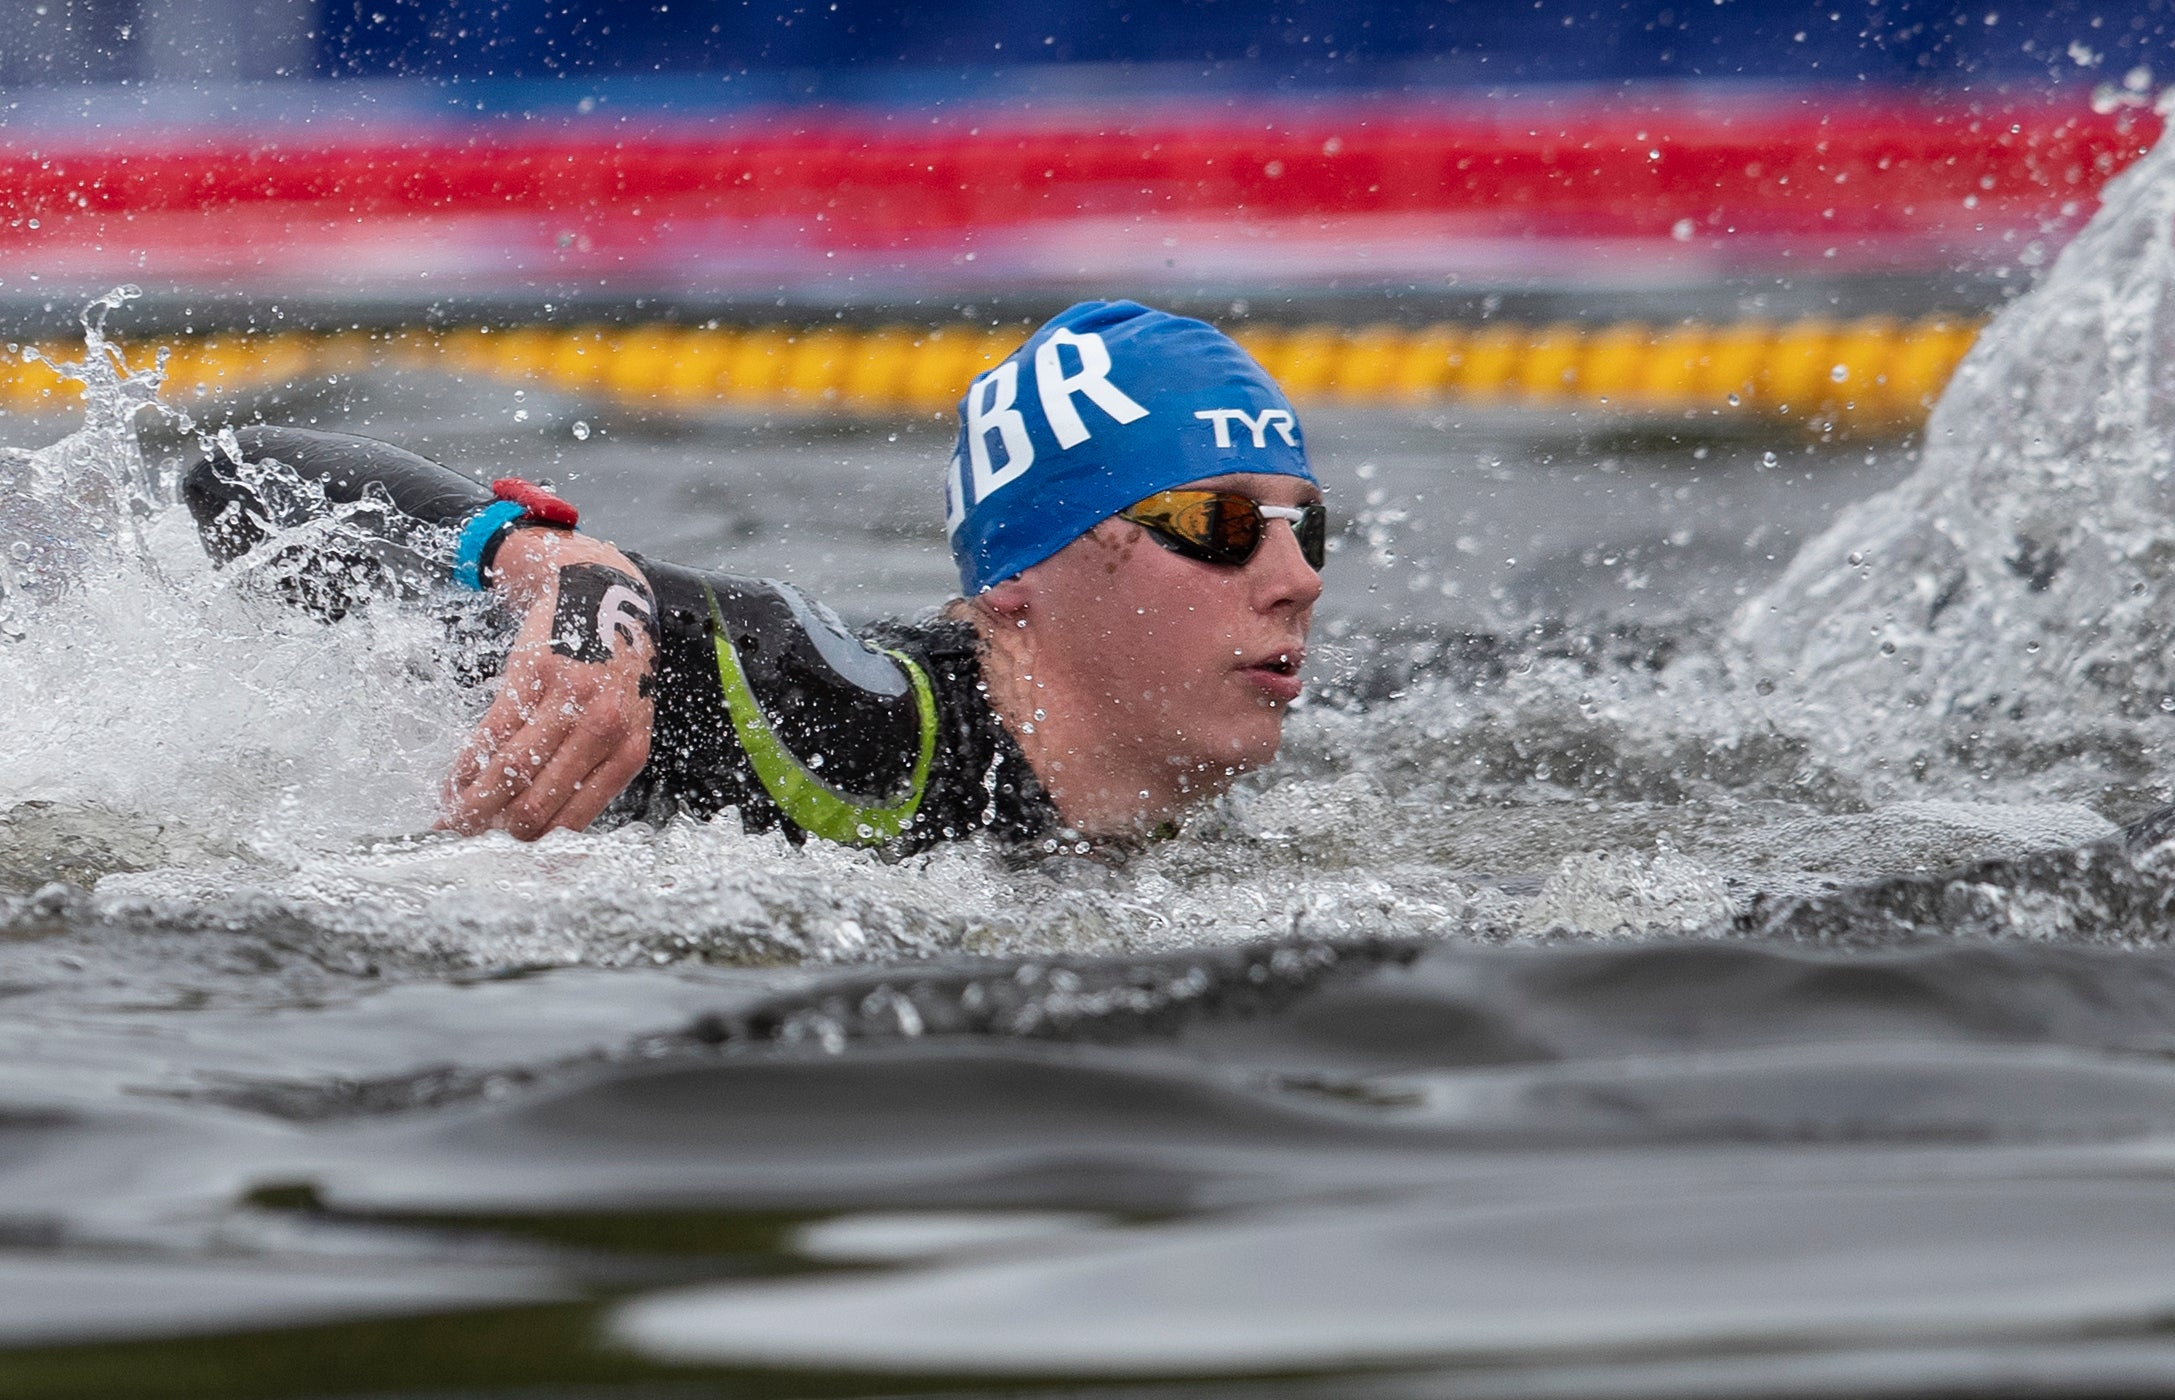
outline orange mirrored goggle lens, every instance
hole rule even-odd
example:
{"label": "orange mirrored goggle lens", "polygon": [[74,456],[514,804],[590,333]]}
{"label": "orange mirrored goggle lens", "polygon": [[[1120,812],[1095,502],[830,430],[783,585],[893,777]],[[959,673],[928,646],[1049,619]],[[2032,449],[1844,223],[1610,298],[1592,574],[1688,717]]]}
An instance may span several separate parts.
{"label": "orange mirrored goggle lens", "polygon": [[1304,560],[1318,572],[1324,567],[1326,548],[1326,509],[1320,502],[1296,508],[1264,507],[1253,499],[1237,493],[1199,490],[1172,490],[1156,494],[1119,513],[1121,517],[1149,529],[1159,541],[1179,553],[1211,563],[1235,567],[1248,563],[1265,535],[1269,518],[1264,509],[1288,520],[1294,511],[1298,518],[1290,520]]}

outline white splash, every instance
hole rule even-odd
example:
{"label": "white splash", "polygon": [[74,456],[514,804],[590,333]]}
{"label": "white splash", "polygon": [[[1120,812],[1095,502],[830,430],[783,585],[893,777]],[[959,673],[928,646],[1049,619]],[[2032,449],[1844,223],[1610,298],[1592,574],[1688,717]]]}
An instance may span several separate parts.
{"label": "white splash", "polygon": [[389,608],[330,629],[235,584],[248,570],[214,571],[175,497],[174,469],[149,463],[136,435],[138,415],[155,408],[163,366],[134,372],[104,332],[104,316],[136,293],[122,287],[85,311],[85,358],[51,367],[84,386],[87,413],[81,429],[43,450],[0,454],[0,538],[7,644],[0,646],[0,711],[9,717],[0,782],[0,876],[23,858],[33,872],[59,829],[74,843],[107,849],[120,865],[260,845],[320,844],[429,826],[436,778],[456,745],[472,702],[444,679],[431,624]]}
{"label": "white splash", "polygon": [[2175,723],[2175,299],[2175,138],[2167,139],[2104,189],[2102,211],[2062,255],[2046,281],[1995,319],[1961,366],[1929,423],[1923,466],[1903,484],[1846,512],[1733,625],[1757,672],[1796,697],[1807,728],[1863,766],[1882,764],[1901,778],[2049,773],[2074,792],[2096,774],[2147,783],[2165,764],[2165,735]]}
{"label": "white splash", "polygon": [[99,562],[142,551],[137,523],[172,494],[153,478],[135,434],[135,419],[145,409],[155,407],[167,357],[162,350],[153,369],[130,372],[120,350],[103,334],[106,315],[141,293],[126,285],[91,303],[81,316],[87,350],[81,361],[53,363],[31,348],[23,352],[26,361],[44,362],[63,378],[83,385],[87,413],[82,429],[39,452],[0,451],[0,629],[19,636],[28,612],[69,592]]}

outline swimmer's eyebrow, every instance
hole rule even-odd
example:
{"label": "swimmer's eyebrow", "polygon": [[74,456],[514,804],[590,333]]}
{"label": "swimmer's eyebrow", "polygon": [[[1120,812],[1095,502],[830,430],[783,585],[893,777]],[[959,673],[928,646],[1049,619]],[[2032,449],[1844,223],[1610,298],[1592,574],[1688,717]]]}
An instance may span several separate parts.
{"label": "swimmer's eyebrow", "polygon": [[[1262,499],[1257,489],[1248,489],[1235,483],[1222,485],[1214,484],[1218,478],[1210,478],[1173,489],[1220,491],[1243,496],[1261,503]],[[1326,503],[1325,493],[1317,483],[1301,480],[1302,494],[1295,503],[1301,506]]]}

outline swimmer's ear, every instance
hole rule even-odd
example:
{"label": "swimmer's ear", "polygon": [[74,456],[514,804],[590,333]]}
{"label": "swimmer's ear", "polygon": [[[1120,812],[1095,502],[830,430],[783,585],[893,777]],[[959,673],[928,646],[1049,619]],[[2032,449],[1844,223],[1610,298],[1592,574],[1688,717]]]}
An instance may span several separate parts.
{"label": "swimmer's ear", "polygon": [[1030,613],[1034,590],[1021,576],[1014,576],[991,586],[973,600],[974,604],[993,617],[1008,621],[1021,621]]}

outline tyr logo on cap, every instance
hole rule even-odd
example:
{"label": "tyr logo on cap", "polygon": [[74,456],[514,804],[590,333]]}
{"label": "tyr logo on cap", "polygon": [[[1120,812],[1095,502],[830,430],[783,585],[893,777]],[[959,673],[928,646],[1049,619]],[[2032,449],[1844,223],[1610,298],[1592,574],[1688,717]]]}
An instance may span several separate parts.
{"label": "tyr logo on cap", "polygon": [[1272,426],[1287,445],[1296,447],[1298,443],[1294,433],[1296,417],[1288,410],[1274,408],[1261,410],[1258,416],[1244,409],[1219,408],[1195,411],[1194,418],[1209,421],[1213,424],[1215,443],[1220,449],[1233,446],[1230,430],[1231,423],[1235,421],[1245,425],[1251,434],[1253,447],[1262,448],[1267,446],[1266,433]]}

